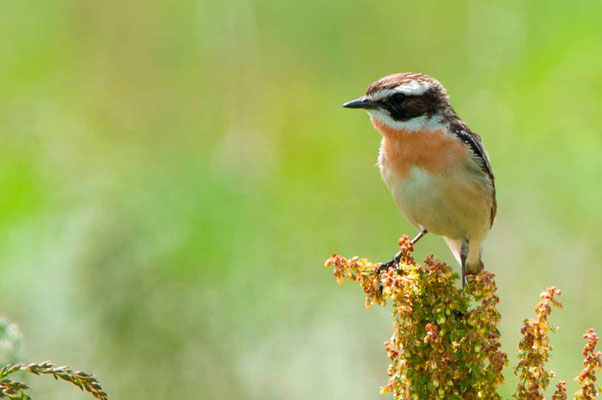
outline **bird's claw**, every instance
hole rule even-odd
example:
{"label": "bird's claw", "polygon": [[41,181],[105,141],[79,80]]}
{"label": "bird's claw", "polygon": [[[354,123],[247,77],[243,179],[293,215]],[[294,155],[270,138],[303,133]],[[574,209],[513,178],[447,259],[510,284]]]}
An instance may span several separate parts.
{"label": "bird's claw", "polygon": [[390,260],[386,262],[380,264],[376,271],[378,275],[384,271],[389,269],[390,267],[394,267],[397,272],[400,272],[400,268],[399,265],[401,257],[401,256],[402,255],[398,254]]}
{"label": "bird's claw", "polygon": [[[401,258],[400,254],[398,254],[390,260],[386,262],[380,264],[376,270],[377,275],[380,277],[380,275],[383,271],[387,270],[391,267],[394,267],[395,271],[400,274],[402,273],[399,264]],[[382,294],[383,288],[383,286],[381,282],[379,285],[379,289]]]}
{"label": "bird's claw", "polygon": [[380,264],[376,271],[377,275],[380,275],[383,271],[388,270],[391,266],[395,266],[397,270],[398,268],[398,264],[396,263],[394,259],[391,260]]}

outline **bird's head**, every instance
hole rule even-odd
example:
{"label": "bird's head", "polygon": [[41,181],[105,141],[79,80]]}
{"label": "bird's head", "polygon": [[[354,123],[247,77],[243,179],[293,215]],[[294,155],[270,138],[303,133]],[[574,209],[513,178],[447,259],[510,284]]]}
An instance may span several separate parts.
{"label": "bird's head", "polygon": [[399,73],[384,77],[371,84],[367,90],[365,95],[355,100],[345,103],[343,107],[365,109],[370,115],[375,125],[383,125],[390,129],[408,131],[413,131],[427,129],[438,129],[455,114],[449,103],[447,92],[437,80],[427,75],[416,73]]}

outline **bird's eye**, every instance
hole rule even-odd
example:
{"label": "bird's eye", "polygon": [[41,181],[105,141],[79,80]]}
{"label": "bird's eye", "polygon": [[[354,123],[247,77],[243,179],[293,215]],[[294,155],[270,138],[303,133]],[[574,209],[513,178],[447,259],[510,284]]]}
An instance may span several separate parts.
{"label": "bird's eye", "polygon": [[406,96],[405,94],[401,93],[396,93],[390,96],[390,101],[393,103],[401,103],[405,100]]}

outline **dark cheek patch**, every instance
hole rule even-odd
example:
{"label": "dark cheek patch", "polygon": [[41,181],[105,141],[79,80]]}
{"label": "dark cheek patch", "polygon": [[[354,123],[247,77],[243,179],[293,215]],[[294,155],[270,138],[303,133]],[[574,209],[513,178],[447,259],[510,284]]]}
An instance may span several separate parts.
{"label": "dark cheek patch", "polygon": [[435,99],[428,93],[421,96],[407,96],[401,101],[397,101],[390,99],[384,102],[384,108],[388,111],[392,118],[398,121],[405,121],[427,114],[433,113]]}
{"label": "dark cheek patch", "polygon": [[416,98],[414,99],[409,99],[405,102],[403,106],[405,113],[406,118],[409,119],[417,117],[422,115],[427,112],[429,107],[426,101],[422,98]]}
{"label": "dark cheek patch", "polygon": [[407,120],[407,115],[406,117],[403,105],[389,105],[389,106],[385,108],[389,111],[389,113],[394,120],[399,121]]}

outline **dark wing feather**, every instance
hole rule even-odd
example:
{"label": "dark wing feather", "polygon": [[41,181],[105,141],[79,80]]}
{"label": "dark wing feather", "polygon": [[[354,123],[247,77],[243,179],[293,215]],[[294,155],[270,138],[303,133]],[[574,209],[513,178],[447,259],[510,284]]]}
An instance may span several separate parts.
{"label": "dark wing feather", "polygon": [[464,142],[469,148],[473,157],[477,164],[488,177],[490,179],[493,190],[492,194],[493,198],[490,220],[490,226],[492,226],[497,212],[497,207],[494,176],[487,153],[485,150],[479,135],[473,132],[466,126],[464,124],[452,128],[452,133]]}

